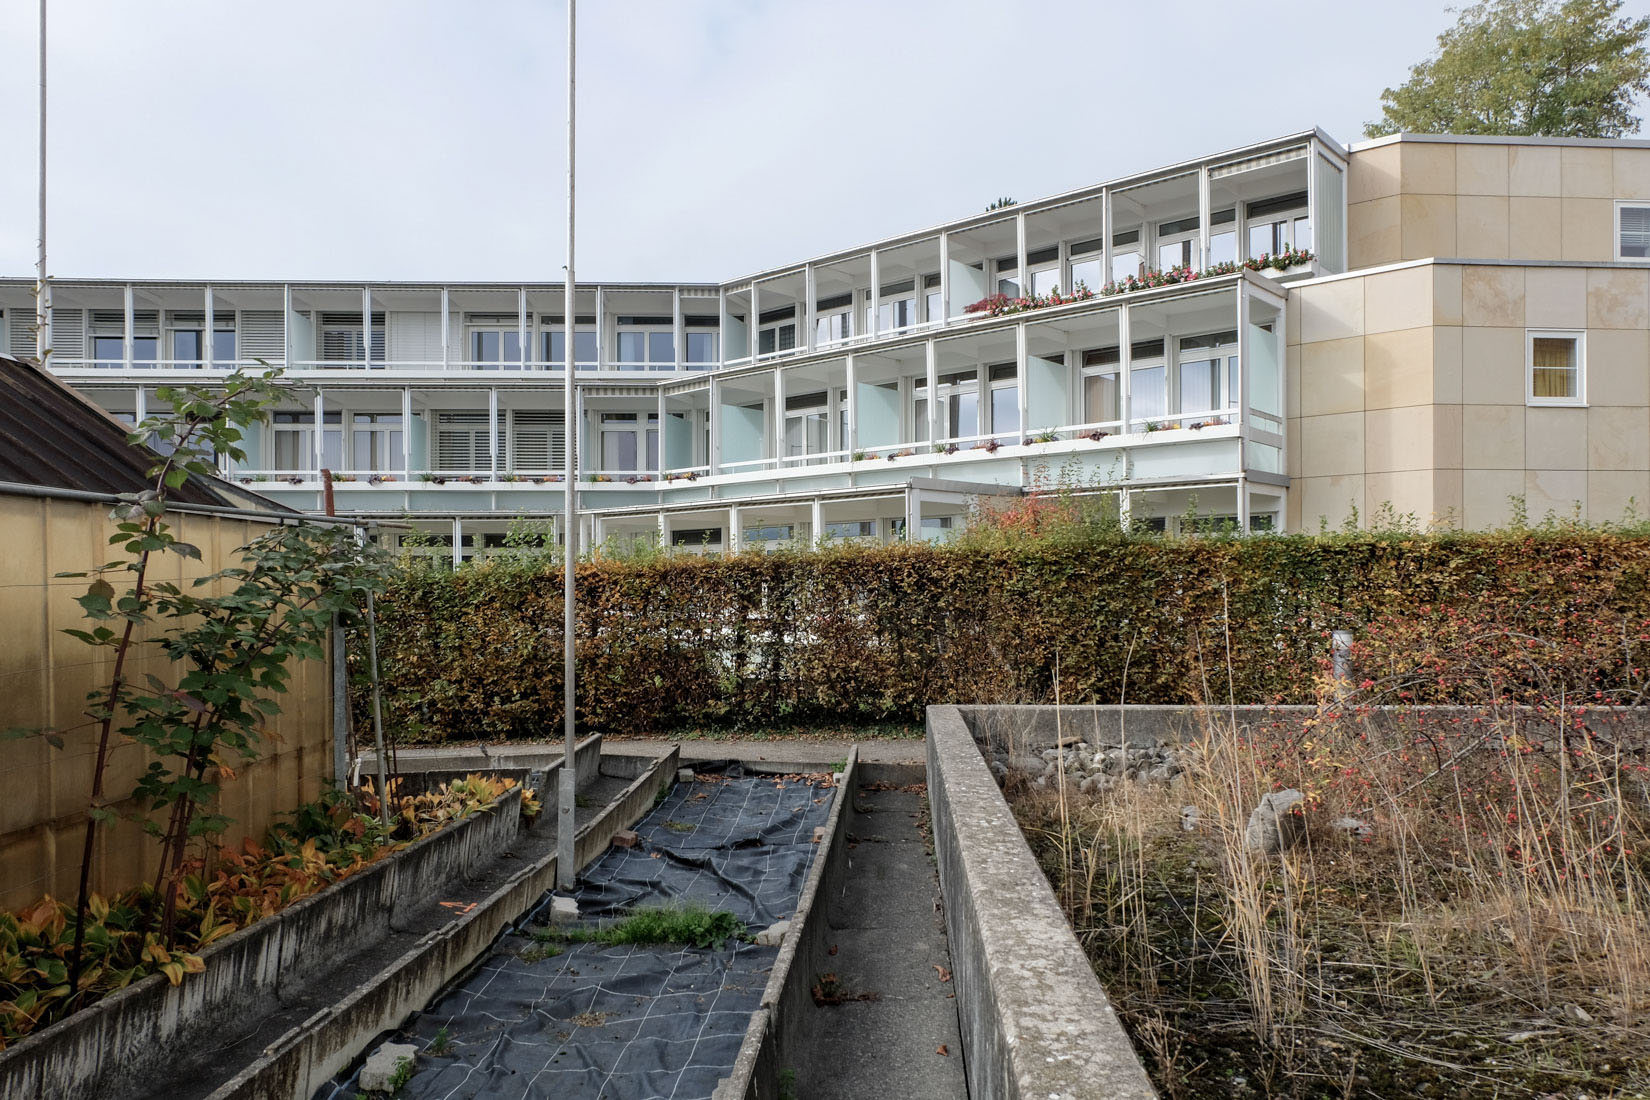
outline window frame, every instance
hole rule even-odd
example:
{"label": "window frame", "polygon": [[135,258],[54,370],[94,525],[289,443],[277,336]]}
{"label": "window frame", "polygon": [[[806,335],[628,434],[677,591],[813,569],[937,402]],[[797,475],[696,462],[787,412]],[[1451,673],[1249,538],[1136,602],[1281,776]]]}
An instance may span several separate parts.
{"label": "window frame", "polygon": [[1616,262],[1636,264],[1650,264],[1650,255],[1642,256],[1623,256],[1622,251],[1622,210],[1629,207],[1650,210],[1650,200],[1617,199],[1614,204],[1613,223],[1613,255]]}
{"label": "window frame", "polygon": [[[1586,329],[1526,329],[1525,356],[1526,407],[1579,408],[1587,407],[1586,390],[1587,365],[1586,360]],[[1539,397],[1534,394],[1534,342],[1538,339],[1565,339],[1574,341],[1576,389],[1575,396],[1561,398]]]}

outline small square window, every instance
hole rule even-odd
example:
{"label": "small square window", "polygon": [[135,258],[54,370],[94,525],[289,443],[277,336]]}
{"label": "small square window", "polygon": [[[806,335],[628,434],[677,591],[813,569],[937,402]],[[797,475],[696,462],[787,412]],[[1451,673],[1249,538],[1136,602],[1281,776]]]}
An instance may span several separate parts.
{"label": "small square window", "polygon": [[1531,330],[1527,334],[1527,403],[1533,406],[1581,406],[1585,404],[1585,336],[1582,332],[1540,331]]}
{"label": "small square window", "polygon": [[1616,260],[1621,261],[1650,260],[1650,204],[1618,202],[1616,206]]}

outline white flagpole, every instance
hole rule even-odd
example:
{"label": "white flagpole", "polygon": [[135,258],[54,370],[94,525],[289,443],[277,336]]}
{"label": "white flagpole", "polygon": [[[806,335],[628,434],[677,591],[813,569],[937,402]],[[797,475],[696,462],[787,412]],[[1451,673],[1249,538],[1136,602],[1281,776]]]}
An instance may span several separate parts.
{"label": "white flagpole", "polygon": [[576,805],[575,644],[575,569],[578,552],[577,497],[576,493],[578,430],[576,413],[575,364],[576,325],[574,247],[575,220],[574,161],[575,152],[576,0],[568,0],[567,51],[567,258],[564,287],[564,432],[565,450],[563,548],[564,564],[564,699],[565,751],[559,786],[557,884],[564,891],[572,888],[578,875],[575,860]]}
{"label": "white flagpole", "polygon": [[47,0],[39,0],[39,101],[38,244],[36,300],[36,356],[43,363],[47,362],[52,343],[51,324],[51,292],[47,271]]}

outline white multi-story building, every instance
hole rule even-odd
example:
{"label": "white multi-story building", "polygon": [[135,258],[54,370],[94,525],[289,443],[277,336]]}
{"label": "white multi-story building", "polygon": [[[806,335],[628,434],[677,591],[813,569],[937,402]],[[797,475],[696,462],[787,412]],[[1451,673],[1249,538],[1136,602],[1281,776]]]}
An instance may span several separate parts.
{"label": "white multi-story building", "polygon": [[[820,539],[943,538],[975,506],[1046,484],[1114,495],[1131,518],[1172,527],[1189,510],[1252,530],[1309,527],[1381,506],[1476,527],[1506,518],[1505,496],[1601,514],[1650,491],[1650,143],[1406,137],[1345,147],[1315,129],[716,284],[581,284],[570,327],[560,285],[53,280],[48,366],[117,414],[136,419],[156,410],[155,388],[265,363],[285,367],[289,400],[249,437],[249,461],[230,473],[295,508],[319,510],[327,469],[340,514],[412,518],[463,558],[500,544],[514,518],[560,516],[564,339],[573,331],[584,538],[658,537],[671,545],[725,549]],[[0,281],[1,348],[32,356],[37,341],[33,279]],[[1311,255],[1285,270],[1243,264],[1292,249]],[[1031,308],[979,308],[995,295],[1037,298]]]}

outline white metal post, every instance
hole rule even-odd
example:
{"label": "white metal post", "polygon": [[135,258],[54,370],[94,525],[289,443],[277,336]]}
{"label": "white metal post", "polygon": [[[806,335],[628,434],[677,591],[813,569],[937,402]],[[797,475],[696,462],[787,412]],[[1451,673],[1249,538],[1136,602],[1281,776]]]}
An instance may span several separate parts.
{"label": "white metal post", "polygon": [[[364,286],[362,290],[363,361],[363,367],[370,369],[373,363],[372,347],[373,337],[372,312],[372,296],[370,287]],[[386,358],[387,356],[387,317],[386,319]]]}
{"label": "white metal post", "polygon": [[815,496],[811,501],[810,524],[810,542],[817,547],[823,539],[823,507],[821,497]]}
{"label": "white metal post", "polygon": [[563,508],[565,531],[563,588],[564,706],[564,757],[559,782],[557,849],[557,886],[570,891],[577,877],[575,845],[576,779],[576,712],[575,582],[577,551],[576,499],[577,447],[575,336],[576,329],[574,248],[575,234],[576,0],[568,0],[567,55],[567,259],[564,287],[564,346],[565,356],[564,405],[565,471]]}
{"label": "white metal post", "polygon": [[729,531],[727,543],[730,552],[737,553],[742,550],[742,532],[740,526],[740,508],[735,505],[729,507]]}
{"label": "white metal post", "polygon": [[528,329],[528,313],[527,290],[523,286],[519,291],[518,304],[518,345],[519,369],[525,370],[530,359],[530,351]]}
{"label": "white metal post", "polygon": [[1102,241],[1100,282],[1103,286],[1113,281],[1113,238],[1112,197],[1109,189],[1103,189],[1101,197],[1102,214],[1101,221],[1101,237]]}
{"label": "white metal post", "polygon": [[402,418],[402,460],[404,481],[410,482],[412,470],[412,392],[411,387],[403,387],[401,400]]}
{"label": "white metal post", "polygon": [[1210,264],[1210,239],[1211,215],[1210,175],[1206,165],[1198,169],[1199,235],[1198,270],[1206,269]]}
{"label": "white metal post", "polygon": [[[681,291],[679,286],[672,290],[673,297],[672,306],[673,328],[672,353],[672,371],[680,370],[686,359],[685,330]],[[663,432],[663,419],[661,414],[660,431]],[[661,433],[661,447],[664,438]]]}
{"label": "white metal post", "polygon": [[1016,248],[1016,260],[1018,267],[1017,281],[1020,292],[1019,296],[1028,297],[1033,293],[1028,269],[1026,215],[1019,211],[1015,216]]}
{"label": "white metal post", "polygon": [[318,472],[325,466],[324,449],[324,401],[322,392],[318,387],[314,398],[313,407],[314,425],[312,439],[313,445],[312,449],[315,462],[315,468]]}
{"label": "white metal post", "polygon": [[880,303],[880,263],[878,250],[873,249],[870,253],[870,282],[869,303],[866,330],[874,340],[879,333],[880,329],[879,307]]}
{"label": "white metal post", "polygon": [[803,338],[798,344],[810,352],[816,348],[816,273],[812,263],[805,265],[803,281],[804,309],[800,318],[804,326]]}
{"label": "white metal post", "polygon": [[783,471],[785,454],[785,382],[783,369],[774,368],[774,409],[771,422],[773,444],[770,450],[770,455],[775,461],[775,468]]}
{"label": "white metal post", "polygon": [[[1030,436],[1032,428],[1028,420],[1027,380],[1028,372],[1028,335],[1026,325],[1022,323],[1016,327],[1016,395],[1017,399],[1018,431],[1022,440]],[[989,370],[986,385],[990,387]],[[997,425],[993,424],[994,433],[998,431]]]}
{"label": "white metal post", "polygon": [[457,570],[462,564],[462,543],[463,531],[461,518],[454,517],[452,521],[452,553],[451,558],[453,567]]}
{"label": "white metal post", "polygon": [[1119,361],[1118,396],[1119,414],[1121,422],[1119,432],[1125,434],[1134,430],[1131,421],[1132,407],[1132,381],[1131,374],[1132,344],[1130,307],[1125,303],[1119,311]]}
{"label": "white metal post", "polygon": [[204,290],[203,296],[204,320],[203,346],[201,350],[201,364],[203,369],[210,370],[215,367],[215,306],[213,289],[209,284]]}
{"label": "white metal post", "polygon": [[488,390],[488,426],[489,432],[488,445],[490,464],[490,480],[497,481],[500,465],[498,449],[499,429],[499,406],[498,391],[495,386]]}
{"label": "white metal post", "polygon": [[124,368],[128,373],[133,370],[135,331],[135,302],[134,289],[131,284],[126,284],[123,289],[123,360]]}
{"label": "white metal post", "polygon": [[926,404],[927,428],[927,440],[931,446],[941,441],[940,426],[937,361],[937,346],[935,340],[930,339],[925,342],[925,366],[928,397]]}
{"label": "white metal post", "polygon": [[450,338],[450,293],[448,287],[441,287],[439,305],[440,313],[440,322],[442,357],[442,366],[444,371],[451,366],[452,360]]}
{"label": "white metal post", "polygon": [[854,355],[849,354],[845,360],[846,426],[846,437],[840,441],[841,449],[847,452],[846,458],[851,460],[858,447],[856,363]]}
{"label": "white metal post", "polygon": [[38,73],[39,85],[38,110],[38,239],[36,305],[36,356],[43,363],[48,363],[52,344],[52,328],[51,323],[52,297],[47,268],[47,0],[40,0],[39,11]]}
{"label": "white metal post", "polygon": [[[950,262],[949,234],[942,232],[939,237],[940,251],[940,267],[941,321],[948,321],[952,315],[951,303]],[[930,321],[936,320],[930,317]]]}

